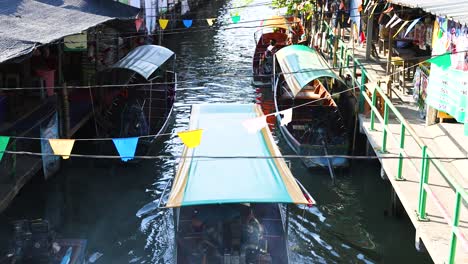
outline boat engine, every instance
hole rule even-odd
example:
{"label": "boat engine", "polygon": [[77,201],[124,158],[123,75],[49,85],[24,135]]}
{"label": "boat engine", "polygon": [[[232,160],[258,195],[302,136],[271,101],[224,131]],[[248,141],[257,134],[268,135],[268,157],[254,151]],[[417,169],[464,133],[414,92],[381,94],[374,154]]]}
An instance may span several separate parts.
{"label": "boat engine", "polygon": [[13,226],[14,230],[13,235],[13,263],[49,263],[52,251],[52,244],[54,237],[49,228],[49,223],[45,220],[38,219],[40,220],[21,220],[13,222]]}

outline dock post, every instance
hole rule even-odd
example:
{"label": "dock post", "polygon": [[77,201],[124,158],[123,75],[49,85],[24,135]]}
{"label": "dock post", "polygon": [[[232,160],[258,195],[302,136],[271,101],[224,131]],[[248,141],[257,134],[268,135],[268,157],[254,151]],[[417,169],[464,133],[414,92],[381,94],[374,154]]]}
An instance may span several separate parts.
{"label": "dock post", "polygon": [[[370,130],[373,131],[376,129],[374,127],[375,123],[375,113],[371,107],[370,114]],[[377,92],[376,88],[372,94],[372,106],[376,107]]]}
{"label": "dock post", "polygon": [[419,188],[419,201],[418,212],[418,217],[420,221],[426,221],[428,220],[426,216],[426,202],[427,194],[425,189],[424,188],[428,181],[429,164],[428,159],[427,150],[427,146],[423,146],[422,151],[422,165],[420,181]]}
{"label": "dock post", "polygon": [[387,133],[388,125],[388,120],[389,112],[388,108],[389,108],[387,103],[385,101],[384,103],[384,117],[383,134],[383,139],[381,152],[384,153],[388,152],[387,151],[387,137],[388,131]]}
{"label": "dock post", "polygon": [[456,199],[455,210],[452,225],[451,239],[450,248],[450,252],[449,256],[448,263],[452,264],[455,263],[455,259],[457,244],[457,236],[455,230],[456,229],[458,229],[460,213],[461,198],[461,194],[457,191],[456,195]]}
{"label": "dock post", "polygon": [[402,177],[403,165],[403,154],[402,154],[404,150],[405,131],[405,126],[402,122],[401,124],[401,128],[400,143],[399,148],[400,146],[399,154],[398,173],[396,179],[397,181],[401,181],[405,179]]}

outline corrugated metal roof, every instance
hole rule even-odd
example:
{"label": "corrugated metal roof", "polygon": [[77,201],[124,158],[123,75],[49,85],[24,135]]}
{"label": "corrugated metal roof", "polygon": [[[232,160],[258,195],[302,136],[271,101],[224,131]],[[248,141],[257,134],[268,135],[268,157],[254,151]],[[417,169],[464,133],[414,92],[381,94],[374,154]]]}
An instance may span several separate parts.
{"label": "corrugated metal roof", "polygon": [[81,33],[84,30],[97,25],[116,18],[133,18],[140,10],[111,0],[0,0],[0,63],[30,53],[38,45],[46,44],[57,40],[65,36]]}
{"label": "corrugated metal roof", "polygon": [[389,0],[388,2],[408,7],[415,8],[420,8],[429,13],[440,16],[446,17],[452,20],[461,24],[468,25],[468,1],[464,0],[460,1],[461,0]]}
{"label": "corrugated metal roof", "polygon": [[118,62],[111,67],[114,68],[122,68],[132,70],[138,73],[147,79],[164,63],[175,53],[164,47],[156,45],[144,45],[136,48],[130,52],[123,58]]}

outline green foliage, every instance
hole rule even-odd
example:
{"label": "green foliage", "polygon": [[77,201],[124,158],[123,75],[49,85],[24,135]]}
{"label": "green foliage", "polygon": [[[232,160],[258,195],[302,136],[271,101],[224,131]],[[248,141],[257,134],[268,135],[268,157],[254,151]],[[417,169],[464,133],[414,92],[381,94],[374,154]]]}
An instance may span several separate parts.
{"label": "green foliage", "polygon": [[312,14],[314,10],[314,8],[313,1],[295,0],[273,0],[272,2],[272,6],[276,8],[287,8],[287,14],[292,15],[295,11],[299,11],[301,13],[308,14],[307,20],[308,19],[309,19]]}
{"label": "green foliage", "polygon": [[234,8],[230,13],[231,16],[239,16],[240,14],[240,8],[250,5],[253,1],[254,0],[234,0],[233,3],[233,8]]}

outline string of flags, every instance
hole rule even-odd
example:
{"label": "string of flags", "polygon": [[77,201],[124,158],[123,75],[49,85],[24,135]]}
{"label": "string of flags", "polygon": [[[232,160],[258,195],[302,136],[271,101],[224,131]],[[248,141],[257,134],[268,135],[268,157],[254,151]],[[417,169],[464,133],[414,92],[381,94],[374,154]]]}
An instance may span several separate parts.
{"label": "string of flags", "polygon": [[[273,115],[277,116],[282,115],[280,126],[286,126],[292,121],[292,108],[282,111],[249,119],[244,120],[242,124],[250,134],[255,133],[268,126],[266,119],[267,116]],[[139,137],[129,137],[127,138],[112,138],[113,143],[122,161],[126,162],[132,159],[135,155],[139,139]],[[40,139],[43,140],[47,140],[54,154],[55,155],[60,156],[64,159],[69,159],[76,141],[75,139],[57,139],[52,138],[48,139]],[[187,148],[195,148],[199,146],[201,142],[203,131],[203,129],[197,129],[195,130],[191,130],[179,132],[176,134]],[[7,147],[11,137],[7,136],[0,136],[0,161],[2,160],[4,152]]]}
{"label": "string of flags", "polygon": [[[137,16],[135,19],[135,25],[136,31],[139,31],[144,22],[142,21],[144,21],[143,17]],[[162,18],[158,20],[159,27],[163,30],[166,29],[168,25],[170,20],[168,19]],[[192,27],[193,23],[193,19],[182,19],[182,22],[185,27],[188,28]],[[231,21],[235,24],[239,23],[241,19],[240,15],[236,14],[238,15],[233,15],[230,17]],[[206,18],[205,20],[208,25],[209,26],[213,26],[217,18]]]}

